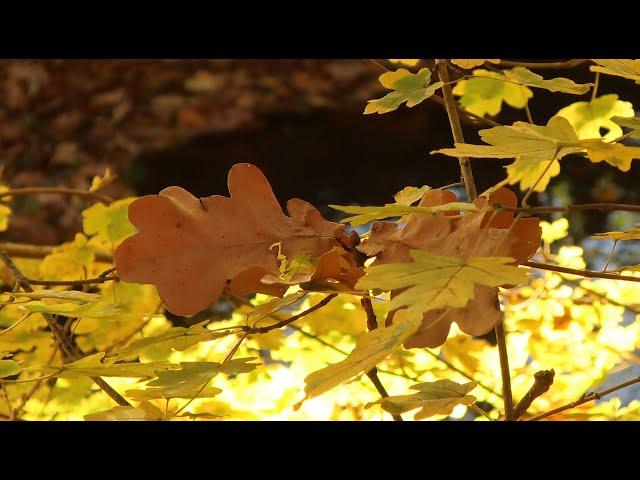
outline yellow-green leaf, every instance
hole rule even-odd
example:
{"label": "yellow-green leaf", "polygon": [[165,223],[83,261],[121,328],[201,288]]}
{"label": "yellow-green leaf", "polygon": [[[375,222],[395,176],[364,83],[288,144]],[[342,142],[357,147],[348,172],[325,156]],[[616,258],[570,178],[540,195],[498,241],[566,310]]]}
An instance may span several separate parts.
{"label": "yellow-green leaf", "polygon": [[417,384],[410,388],[419,392],[409,395],[391,396],[366,405],[381,404],[382,408],[393,415],[398,415],[418,408],[422,409],[414,415],[414,419],[418,420],[437,415],[449,415],[456,405],[469,405],[476,401],[476,397],[467,394],[478,385],[474,382],[469,382],[461,385],[450,380],[437,380],[439,381]]}
{"label": "yellow-green leaf", "polygon": [[179,351],[183,351],[197,343],[209,341],[226,336],[233,332],[229,330],[219,331],[213,331],[209,330],[204,326],[208,321],[186,328],[182,327],[173,327],[159,335],[140,339],[133,342],[126,347],[109,355],[109,358],[120,359],[132,356],[137,354],[152,346],[161,346],[165,348]]}
{"label": "yellow-green leaf", "polygon": [[[614,94],[608,95],[604,95],[588,102],[584,101],[574,103],[560,110],[556,115],[566,118],[574,128],[577,134],[579,139],[602,138],[606,141],[611,141],[622,135],[622,130],[618,124],[611,118],[634,117],[634,106],[629,102],[618,100],[618,95]],[[603,136],[600,132],[601,127],[609,131]]]}
{"label": "yellow-green leaf", "polygon": [[71,280],[82,279],[90,266],[94,260],[95,256],[93,248],[88,245],[87,239],[83,234],[77,233],[73,242],[68,242],[54,248],[51,254],[47,255],[39,265],[40,275],[48,280]]}
{"label": "yellow-green leaf", "polygon": [[561,218],[551,223],[544,221],[540,221],[540,226],[542,230],[542,238],[544,242],[551,243],[555,241],[563,238],[568,235],[568,230],[569,224],[567,218]]}
{"label": "yellow-green leaf", "polygon": [[518,66],[510,70],[505,70],[502,72],[508,80],[527,86],[545,89],[554,92],[561,92],[580,95],[589,91],[593,84],[578,84],[571,80],[566,78],[560,77],[547,80],[541,76],[523,67]]}
{"label": "yellow-green leaf", "polygon": [[568,154],[582,151],[583,149],[571,124],[564,117],[556,116],[551,118],[546,126],[539,126],[524,122],[517,122],[510,126],[501,126],[479,131],[481,139],[492,146],[455,143],[455,148],[441,149],[430,153],[442,153],[446,155],[457,157],[496,158],[516,158],[515,162],[507,167],[508,178],[510,184],[520,183],[523,190],[535,186],[535,191],[543,191],[551,178],[559,173],[560,169],[558,160]]}
{"label": "yellow-green leaf", "polygon": [[610,75],[617,76],[633,80],[640,85],[640,59],[633,60],[631,59],[594,59],[593,61],[598,64],[590,67],[590,71],[599,72]]}
{"label": "yellow-green leaf", "polygon": [[456,308],[465,307],[469,301],[475,297],[475,285],[482,285],[496,287],[509,284],[524,284],[528,278],[528,271],[519,267],[510,265],[514,260],[508,257],[471,257],[466,260],[461,258],[440,256],[422,250],[411,250],[410,254],[414,261],[410,263],[385,264],[366,268],[366,275],[358,281],[355,288],[364,289],[396,290],[405,289],[391,299],[390,310],[405,307],[414,312],[421,313],[445,307]]}
{"label": "yellow-green leaf", "polygon": [[396,110],[401,104],[406,103],[406,106],[410,108],[420,103],[435,93],[435,90],[441,87],[444,83],[440,82],[430,85],[431,73],[426,67],[414,74],[405,69],[399,69],[395,71],[382,74],[379,78],[380,83],[385,87],[393,91],[380,99],[369,100],[364,112],[364,114],[378,113],[381,114],[390,112]]}
{"label": "yellow-green leaf", "polygon": [[128,210],[129,206],[135,199],[135,197],[130,197],[113,202],[108,206],[98,203],[87,209],[82,212],[83,218],[83,228],[85,233],[89,236],[99,234],[105,241],[112,242],[118,242],[131,235],[137,232],[135,228],[129,221],[128,216]]}
{"label": "yellow-green leaf", "polygon": [[525,86],[505,81],[506,77],[500,73],[481,69],[473,70],[473,77],[467,80],[460,80],[453,89],[453,94],[461,97],[458,102],[467,110],[478,115],[496,115],[500,112],[503,101],[513,108],[521,109],[525,107],[528,101],[533,95],[530,89]]}
{"label": "yellow-green leaf", "polygon": [[0,378],[4,378],[10,376],[15,375],[22,371],[22,367],[16,362],[12,360],[0,360]]}
{"label": "yellow-green leaf", "polygon": [[350,223],[354,226],[359,226],[378,219],[393,217],[399,217],[413,213],[434,214],[438,212],[449,211],[476,211],[477,207],[473,204],[461,202],[454,202],[430,207],[418,207],[403,205],[398,203],[381,206],[351,206],[329,205],[331,208],[356,215],[343,219],[342,223]]}
{"label": "yellow-green leaf", "polygon": [[[342,383],[347,381],[362,373],[369,371],[399,347],[408,338],[415,332],[422,321],[422,316],[410,312],[406,310],[400,310],[394,317],[394,324],[388,327],[374,330],[363,334],[357,338],[355,349],[342,361],[319,370],[306,377],[305,382],[305,400],[322,394]],[[302,402],[296,405],[297,409]]]}

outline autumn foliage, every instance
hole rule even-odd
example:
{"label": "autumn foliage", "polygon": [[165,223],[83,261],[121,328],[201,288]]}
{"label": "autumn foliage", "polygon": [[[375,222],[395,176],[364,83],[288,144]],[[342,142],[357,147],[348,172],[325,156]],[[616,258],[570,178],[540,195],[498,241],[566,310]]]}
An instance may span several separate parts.
{"label": "autumn foliage", "polygon": [[[640,328],[637,318],[638,265],[616,262],[615,247],[640,238],[637,226],[593,234],[593,240],[612,244],[603,266],[588,268],[584,249],[567,241],[571,212],[640,212],[636,204],[544,204],[566,157],[629,172],[640,152],[630,141],[640,137],[640,120],[616,94],[597,96],[601,74],[640,82],[640,60],[574,60],[551,65],[497,60],[454,59],[450,60],[391,60],[378,79],[386,94],[363,105],[364,114],[386,114],[432,101],[445,107],[454,137],[431,154],[459,161],[461,182],[443,187],[406,186],[383,206],[330,205],[343,219],[338,223],[323,217],[317,207],[294,197],[282,209],[266,176],[254,165],[239,162],[228,171],[228,196],[217,194],[200,198],[175,185],[156,194],[114,200],[102,193],[114,177],[110,170],[93,178],[87,189],[0,186],[0,232],[11,229],[12,203],[17,197],[47,193],[78,197],[93,203],[82,211],[83,227],[73,241],[47,248],[0,242],[2,292],[0,302],[0,414],[4,419],[81,418],[89,420],[274,419],[392,419],[459,418],[498,420],[640,418],[640,400],[592,402],[640,381],[638,377],[605,387],[610,376],[637,362]],[[592,94],[591,101],[573,102],[543,122],[534,123],[528,105],[540,89],[568,97]],[[472,171],[483,167],[478,158],[505,162],[505,179],[478,195]],[[565,77],[548,78],[531,70],[589,65],[595,82],[582,84]],[[527,119],[504,126],[493,119],[507,106],[524,113]],[[460,123],[461,116],[478,128],[481,143],[466,143]],[[182,109],[179,121],[186,124],[206,121]],[[211,79],[201,72],[190,88],[206,88]]]}

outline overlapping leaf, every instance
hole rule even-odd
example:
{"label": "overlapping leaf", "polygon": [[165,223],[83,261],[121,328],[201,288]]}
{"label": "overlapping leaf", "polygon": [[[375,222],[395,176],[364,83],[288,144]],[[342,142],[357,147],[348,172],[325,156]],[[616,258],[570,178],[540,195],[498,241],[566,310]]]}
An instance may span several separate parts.
{"label": "overlapping leaf", "polygon": [[379,400],[368,405],[380,404],[384,410],[394,415],[399,415],[406,412],[420,408],[414,417],[415,421],[437,415],[449,415],[456,405],[469,405],[476,401],[476,397],[467,394],[478,385],[473,382],[459,384],[449,380],[439,380],[434,382],[422,383],[412,386],[412,390],[419,390],[414,394],[408,395],[392,396]]}
{"label": "overlapping leaf", "polygon": [[640,117],[627,118],[618,116],[611,117],[611,119],[615,124],[632,129],[630,137],[636,138],[640,137]]}
{"label": "overlapping leaf", "polygon": [[442,256],[419,250],[411,250],[412,263],[390,263],[367,268],[365,276],[355,286],[362,289],[403,290],[392,298],[390,306],[391,310],[406,307],[417,313],[448,307],[455,308],[465,307],[475,296],[475,285],[495,287],[511,284],[524,284],[529,276],[526,270],[510,265],[515,260],[510,257],[471,257],[466,259]]}
{"label": "overlapping leaf", "polygon": [[[410,214],[402,227],[390,222],[374,222],[370,236],[357,248],[370,256],[377,256],[373,266],[413,262],[410,250],[420,250],[441,256],[454,257],[465,262],[471,257],[493,256],[510,257],[522,262],[533,255],[539,246],[541,231],[536,218],[522,218],[514,220],[512,213],[504,211],[499,213],[482,212],[470,213],[454,217],[455,212],[444,212],[433,215]],[[424,314],[422,324],[417,332],[404,344],[408,347],[435,347],[441,345],[446,339],[452,322],[456,322],[464,332],[473,335],[482,335],[491,329],[500,318],[500,311],[496,304],[497,288],[477,284],[473,298],[464,308],[453,308],[447,307],[430,311]],[[479,198],[474,202],[479,210],[494,204],[515,208],[517,199],[511,190],[500,188],[491,194],[489,198]],[[431,190],[421,199],[420,206],[431,206],[457,201],[456,196],[451,191]],[[400,289],[392,291],[392,298],[403,293]],[[393,321],[393,310],[387,319],[387,324]]]}
{"label": "overlapping leaf", "polygon": [[83,228],[85,233],[90,236],[96,234],[106,241],[116,243],[129,236],[135,233],[136,229],[130,223],[127,216],[128,208],[136,199],[132,197],[118,200],[107,206],[101,203],[96,204],[82,212],[83,218]]}
{"label": "overlapping leaf", "polygon": [[460,202],[455,202],[431,207],[417,207],[402,205],[397,203],[380,206],[350,206],[330,205],[330,207],[344,212],[357,215],[343,219],[342,222],[349,223],[354,226],[358,226],[380,219],[391,217],[401,217],[413,213],[432,214],[444,211],[473,211],[477,208],[472,204]]}
{"label": "overlapping leaf", "polygon": [[365,109],[364,114],[378,113],[381,114],[390,112],[395,110],[404,103],[410,108],[417,105],[434,94],[436,90],[442,86],[443,82],[437,82],[431,85],[431,73],[429,69],[423,68],[414,74],[405,69],[400,69],[380,75],[379,80],[384,87],[393,91],[379,99],[369,100]]}
{"label": "overlapping leaf", "polygon": [[286,207],[291,217],[284,214],[262,172],[253,165],[237,163],[229,173],[228,181],[231,198],[215,195],[200,200],[178,187],[165,188],[160,194],[141,197],[130,206],[129,217],[140,232],[126,239],[115,251],[115,261],[119,275],[126,281],[154,284],[170,312],[183,315],[193,314],[207,307],[219,297],[227,281],[250,269],[252,274],[232,283],[232,289],[236,291],[262,291],[267,287],[258,280],[267,273],[278,275],[278,254],[271,246],[280,241],[282,253],[289,259],[304,251],[316,257],[339,245],[336,238],[342,234],[343,226],[323,219],[318,211],[308,203],[298,199],[289,200]]}
{"label": "overlapping leaf", "polygon": [[229,375],[249,372],[255,369],[258,364],[250,363],[255,358],[237,358],[222,364],[215,362],[184,362],[180,364],[181,369],[161,371],[157,373],[157,378],[149,382],[143,394],[135,390],[133,396],[146,396],[146,398],[192,398],[200,395],[211,396],[217,395],[219,391],[212,389],[205,391],[205,387],[219,372]]}

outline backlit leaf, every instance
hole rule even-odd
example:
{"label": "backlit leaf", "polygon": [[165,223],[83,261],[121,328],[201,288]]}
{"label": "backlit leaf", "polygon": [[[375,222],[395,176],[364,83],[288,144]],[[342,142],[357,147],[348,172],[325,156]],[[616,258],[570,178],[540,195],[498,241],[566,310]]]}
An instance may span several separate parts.
{"label": "backlit leaf", "polygon": [[466,69],[470,69],[482,65],[486,62],[496,64],[500,63],[500,59],[451,59],[451,63],[461,68]]}
{"label": "backlit leaf", "polygon": [[416,207],[397,204],[387,204],[383,206],[374,206],[370,207],[364,206],[350,206],[330,205],[331,208],[342,211],[346,213],[358,214],[341,220],[344,223],[350,223],[354,226],[359,226],[370,222],[374,220],[392,217],[399,217],[413,213],[432,214],[445,211],[473,211],[478,210],[473,204],[458,202],[430,207]]}
{"label": "backlit leaf", "polygon": [[619,143],[607,143],[599,139],[588,139],[581,141],[582,145],[586,148],[589,159],[595,163],[604,161],[624,172],[630,171],[632,159],[640,159],[640,147],[634,147],[623,145]]}
{"label": "backlit leaf", "polygon": [[16,362],[12,360],[4,360],[0,359],[0,378],[4,378],[10,376],[18,374],[23,368]]}
{"label": "backlit leaf", "polygon": [[137,199],[133,197],[123,199],[112,202],[108,207],[101,203],[97,203],[82,212],[83,218],[83,228],[86,235],[90,236],[98,234],[104,241],[117,243],[136,232],[135,228],[128,219],[128,213],[129,205]]}

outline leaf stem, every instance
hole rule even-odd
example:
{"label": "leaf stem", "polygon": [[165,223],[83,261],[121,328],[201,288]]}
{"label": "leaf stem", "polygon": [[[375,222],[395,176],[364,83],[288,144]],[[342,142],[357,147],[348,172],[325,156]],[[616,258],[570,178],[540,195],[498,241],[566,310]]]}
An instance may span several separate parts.
{"label": "leaf stem", "polygon": [[571,274],[589,278],[601,278],[605,279],[636,282],[640,282],[640,277],[601,272],[574,269],[555,265],[530,261],[521,263],[523,265],[538,269]]}

